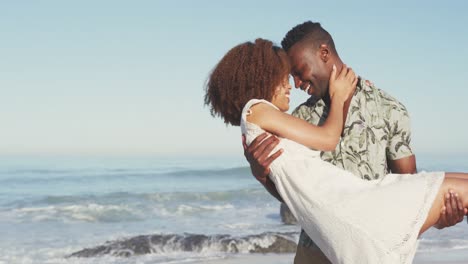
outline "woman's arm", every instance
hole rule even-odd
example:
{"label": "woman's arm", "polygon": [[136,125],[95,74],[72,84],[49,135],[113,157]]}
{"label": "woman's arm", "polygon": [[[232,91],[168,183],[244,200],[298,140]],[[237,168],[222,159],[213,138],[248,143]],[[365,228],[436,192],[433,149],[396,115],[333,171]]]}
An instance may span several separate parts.
{"label": "woman's arm", "polygon": [[305,121],[275,109],[269,105],[262,103],[252,106],[252,114],[248,116],[248,121],[257,124],[263,129],[278,136],[290,139],[306,146],[314,149],[327,151],[335,149],[343,129],[343,109],[345,102],[356,87],[357,79],[353,71],[344,66],[340,74],[336,77],[336,68],[333,69],[330,79],[330,86],[331,108],[326,122],[320,127],[311,124]]}

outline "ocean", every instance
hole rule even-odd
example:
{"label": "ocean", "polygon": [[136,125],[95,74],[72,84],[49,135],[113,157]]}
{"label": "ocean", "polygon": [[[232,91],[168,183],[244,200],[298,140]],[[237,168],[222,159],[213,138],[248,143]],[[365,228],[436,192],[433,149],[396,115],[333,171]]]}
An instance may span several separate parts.
{"label": "ocean", "polygon": [[[50,156],[24,157],[0,157],[0,263],[236,263],[235,259],[256,257],[255,263],[264,259],[266,263],[292,263],[294,248],[300,230],[299,226],[283,224],[279,213],[279,205],[252,176],[243,157],[201,157],[193,158],[171,157],[54,157]],[[447,230],[430,230],[422,236],[417,257],[424,260],[428,256],[435,261],[439,258],[459,261],[468,260],[468,228],[466,222]],[[418,156],[418,167],[422,170],[468,171],[468,164],[465,158],[441,158]]]}

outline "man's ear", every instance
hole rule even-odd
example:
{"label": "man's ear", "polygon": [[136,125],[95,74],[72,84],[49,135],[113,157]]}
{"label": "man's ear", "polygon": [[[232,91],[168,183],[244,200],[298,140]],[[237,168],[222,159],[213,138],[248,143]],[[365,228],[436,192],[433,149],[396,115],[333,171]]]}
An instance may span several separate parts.
{"label": "man's ear", "polygon": [[319,48],[319,55],[321,60],[326,63],[329,60],[331,55],[330,50],[327,44],[321,44]]}

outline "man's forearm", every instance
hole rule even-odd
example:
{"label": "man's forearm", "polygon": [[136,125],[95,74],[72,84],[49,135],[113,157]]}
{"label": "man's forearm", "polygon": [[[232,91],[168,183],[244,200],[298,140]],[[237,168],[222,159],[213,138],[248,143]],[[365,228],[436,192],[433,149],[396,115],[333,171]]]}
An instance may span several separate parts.
{"label": "man's forearm", "polygon": [[284,202],[280,195],[279,194],[274,183],[273,182],[269,177],[267,177],[266,182],[264,185],[264,186],[271,195],[275,197],[278,201],[283,202]]}

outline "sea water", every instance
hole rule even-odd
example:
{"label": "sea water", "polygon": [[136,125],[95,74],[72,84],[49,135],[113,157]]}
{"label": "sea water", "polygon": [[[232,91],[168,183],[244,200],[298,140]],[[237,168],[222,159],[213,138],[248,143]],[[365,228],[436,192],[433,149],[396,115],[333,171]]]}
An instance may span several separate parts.
{"label": "sea water", "polygon": [[[31,157],[0,157],[0,263],[187,263],[223,259],[236,254],[250,254],[255,251],[255,245],[268,245],[273,243],[278,235],[297,242],[300,227],[282,224],[279,212],[279,205],[251,175],[250,170],[242,157],[199,157],[195,158],[179,157],[42,157]],[[116,241],[141,235],[156,235],[161,244],[155,243],[151,254],[128,257],[120,257],[110,253],[89,258],[69,257],[72,253],[104,244],[109,241]],[[419,248],[419,253],[436,251],[449,253],[455,250],[468,250],[468,230],[466,223],[443,231],[431,230],[424,235]],[[420,158],[419,167],[426,170],[468,171],[468,164],[463,164],[463,159],[451,158],[440,159]],[[228,243],[236,250],[227,250],[221,246],[226,236],[235,240]],[[209,238],[210,243],[199,243],[200,234]]]}

